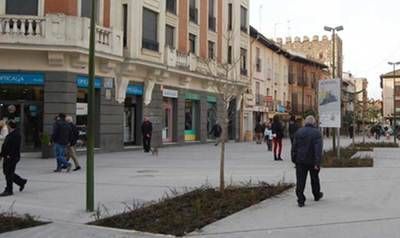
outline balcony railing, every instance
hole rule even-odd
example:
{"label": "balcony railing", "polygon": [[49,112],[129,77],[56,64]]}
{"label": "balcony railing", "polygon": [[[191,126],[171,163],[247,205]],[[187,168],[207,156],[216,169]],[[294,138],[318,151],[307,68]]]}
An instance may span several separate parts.
{"label": "balcony railing", "polygon": [[[90,20],[86,18],[61,15],[49,14],[44,17],[11,15],[6,15],[0,16],[0,43],[5,44],[11,44],[17,46],[20,44],[27,48],[31,48],[38,47],[42,49],[47,46],[52,48],[57,47],[65,47],[67,51],[75,48],[80,49],[88,49],[89,45],[89,40]],[[122,31],[96,26],[96,51],[113,55],[122,56],[123,52]]]}
{"label": "balcony railing", "polygon": [[215,33],[216,29],[216,17],[213,16],[209,16],[209,30],[214,31]]}
{"label": "balcony railing", "polygon": [[198,21],[198,9],[196,8],[189,8],[189,17],[190,21],[196,23],[197,25]]}

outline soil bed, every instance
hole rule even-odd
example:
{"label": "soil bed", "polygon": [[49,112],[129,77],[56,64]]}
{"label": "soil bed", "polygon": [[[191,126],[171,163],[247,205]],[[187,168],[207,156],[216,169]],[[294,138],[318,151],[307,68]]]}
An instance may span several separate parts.
{"label": "soil bed", "polygon": [[[325,168],[343,168],[366,167],[373,167],[374,162],[372,158],[367,156],[365,157],[361,157],[351,158],[359,151],[356,146],[354,149],[350,144],[350,146],[343,148],[341,148],[340,154],[341,158],[337,159],[336,151],[331,150],[324,152],[323,158],[321,166]],[[362,150],[360,151],[364,151],[366,150]]]}
{"label": "soil bed", "polygon": [[22,229],[29,228],[41,225],[47,224],[49,223],[42,222],[37,220],[33,217],[29,215],[19,216],[15,214],[11,213],[0,213],[0,234],[2,233],[19,230]]}
{"label": "soil bed", "polygon": [[129,209],[124,213],[95,221],[89,224],[95,225],[161,234],[166,234],[178,236],[183,236],[235,213],[258,203],[266,199],[276,196],[293,187],[293,184],[280,183],[273,185],[263,183],[255,186],[231,187],[227,187],[223,195],[217,190],[208,187],[202,188],[171,198],[165,198],[155,204]]}

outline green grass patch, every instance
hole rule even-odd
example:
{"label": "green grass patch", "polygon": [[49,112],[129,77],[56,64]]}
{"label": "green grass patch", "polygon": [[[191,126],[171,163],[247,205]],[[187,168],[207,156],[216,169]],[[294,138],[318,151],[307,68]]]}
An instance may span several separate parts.
{"label": "green grass patch", "polygon": [[166,197],[155,203],[146,206],[135,204],[127,208],[124,213],[104,218],[97,216],[95,221],[89,224],[124,229],[160,234],[166,234],[178,236],[183,236],[235,213],[258,203],[266,199],[276,196],[293,187],[293,184],[281,183],[274,185],[263,183],[256,185],[234,186],[227,187],[223,194],[211,187],[205,187],[199,188],[181,195],[174,194],[176,197]]}

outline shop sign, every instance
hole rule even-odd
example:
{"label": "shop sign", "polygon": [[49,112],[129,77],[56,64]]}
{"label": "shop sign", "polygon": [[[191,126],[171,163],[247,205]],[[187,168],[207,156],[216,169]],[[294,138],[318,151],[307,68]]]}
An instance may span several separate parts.
{"label": "shop sign", "polygon": [[163,97],[174,98],[178,98],[178,91],[176,90],[167,89],[163,89]]}
{"label": "shop sign", "polygon": [[0,75],[0,85],[36,85],[41,86],[39,85],[44,85],[44,74],[40,73],[13,73],[1,72]]}
{"label": "shop sign", "polygon": [[77,116],[88,115],[88,104],[86,103],[77,103],[76,106],[76,114]]}
{"label": "shop sign", "polygon": [[[89,80],[87,76],[78,76],[76,80],[76,83],[79,88],[88,88]],[[100,89],[102,86],[102,79],[100,78],[95,78],[95,87],[96,89]]]}
{"label": "shop sign", "polygon": [[273,97],[271,96],[265,96],[265,101],[268,102],[272,102],[273,101]]}
{"label": "shop sign", "polygon": [[143,95],[144,90],[142,85],[128,85],[126,95],[135,95],[139,96]]}
{"label": "shop sign", "polygon": [[210,102],[216,103],[217,101],[217,97],[213,96],[207,96],[207,101]]}
{"label": "shop sign", "polygon": [[185,95],[185,99],[192,100],[198,100],[196,101],[200,100],[200,96],[198,94],[187,92]]}

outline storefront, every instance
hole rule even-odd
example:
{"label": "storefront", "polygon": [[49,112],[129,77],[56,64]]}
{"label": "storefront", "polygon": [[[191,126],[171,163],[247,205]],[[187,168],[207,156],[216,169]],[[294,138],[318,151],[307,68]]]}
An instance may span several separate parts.
{"label": "storefront", "polygon": [[185,141],[199,141],[200,139],[200,95],[193,93],[187,92],[185,95],[185,128],[184,135]]}
{"label": "storefront", "polygon": [[207,129],[208,139],[214,139],[212,135],[210,133],[213,127],[217,122],[217,98],[214,96],[207,96]]}
{"label": "storefront", "polygon": [[168,89],[164,88],[163,90],[162,88],[163,102],[163,108],[164,112],[163,116],[164,116],[162,127],[162,139],[163,143],[167,143],[176,142],[177,138],[177,134],[176,130],[177,126],[176,124],[177,118],[177,105],[178,91],[176,90]]}
{"label": "storefront", "polygon": [[[79,138],[77,143],[77,147],[82,148],[86,147],[87,136],[86,138],[87,127],[88,118],[88,89],[87,91],[89,81],[87,76],[77,76],[76,81],[77,86],[78,90],[77,89],[76,112],[76,124],[79,131]],[[103,79],[99,78],[95,78],[95,114],[100,116],[100,101],[101,91]],[[100,117],[95,117],[95,126],[96,130],[95,139],[95,146],[99,148],[100,142],[99,126],[100,124]]]}
{"label": "storefront", "polygon": [[135,145],[140,145],[140,129],[142,114],[142,107],[143,85],[134,85],[130,84],[132,85],[128,85],[126,95],[124,107],[124,119],[123,123],[124,131],[124,146]]}
{"label": "storefront", "polygon": [[0,72],[0,120],[4,120],[6,121],[12,119],[16,121],[22,133],[22,151],[35,151],[40,150],[41,144],[40,136],[43,130],[43,102],[44,96],[43,87],[45,78],[43,73],[6,72]]}

